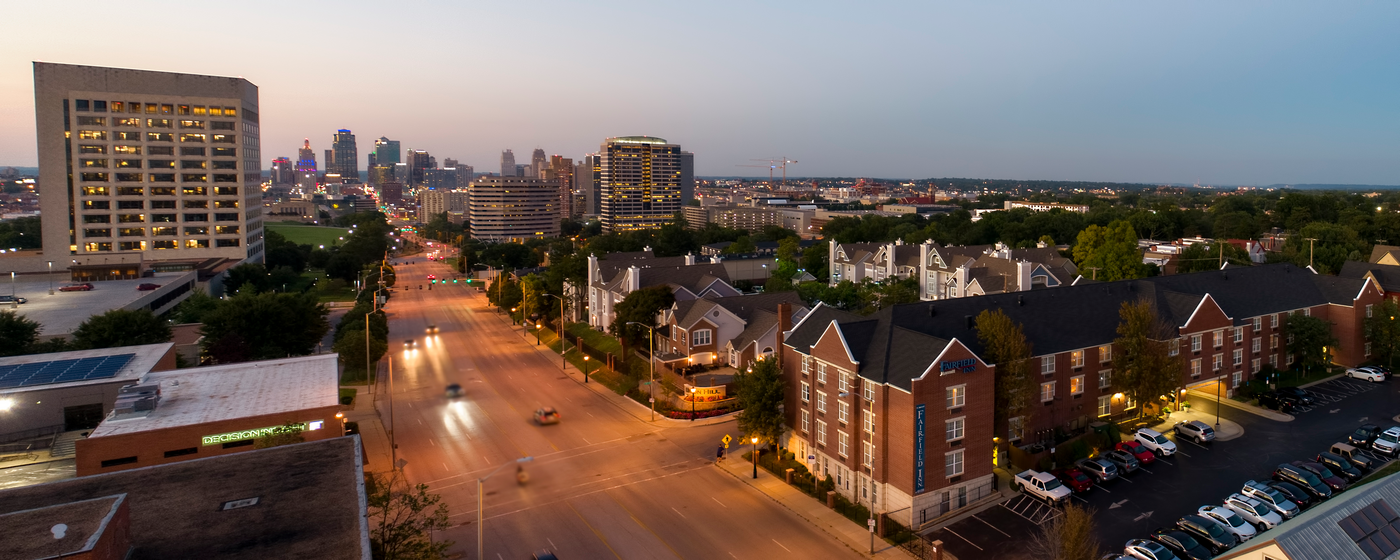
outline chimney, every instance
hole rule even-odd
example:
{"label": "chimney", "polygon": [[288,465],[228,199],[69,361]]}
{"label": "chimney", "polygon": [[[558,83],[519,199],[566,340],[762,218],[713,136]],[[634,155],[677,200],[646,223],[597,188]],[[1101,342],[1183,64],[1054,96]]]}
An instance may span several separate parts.
{"label": "chimney", "polygon": [[974,316],[970,315],[965,315],[965,324],[967,329],[973,329],[975,325],[975,321]]}
{"label": "chimney", "polygon": [[784,302],[777,305],[778,327],[775,337],[775,345],[774,349],[778,367],[782,369],[784,352],[782,351],[785,338],[785,332],[792,328],[791,319],[792,313],[791,304]]}

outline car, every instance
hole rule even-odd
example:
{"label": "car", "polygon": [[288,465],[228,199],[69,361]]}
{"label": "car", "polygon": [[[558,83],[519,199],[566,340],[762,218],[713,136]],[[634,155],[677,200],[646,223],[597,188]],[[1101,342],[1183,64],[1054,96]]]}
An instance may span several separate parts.
{"label": "car", "polygon": [[414,349],[417,345],[415,339],[406,339],[404,343],[405,349]]}
{"label": "car", "polygon": [[1052,472],[1065,486],[1070,488],[1076,492],[1086,492],[1092,489],[1093,485],[1093,480],[1081,470],[1071,467],[1072,468],[1059,469]]}
{"label": "car", "polygon": [[1300,504],[1291,499],[1288,495],[1269,484],[1249,480],[1245,482],[1241,490],[1241,494],[1259,501],[1286,519],[1291,518],[1301,512]]}
{"label": "car", "polygon": [[1158,542],[1145,539],[1133,539],[1126,543],[1123,555],[1138,560],[1174,560],[1175,556],[1170,549]]}
{"label": "car", "polygon": [[1189,534],[1214,554],[1218,554],[1227,550],[1234,546],[1237,542],[1236,538],[1215,522],[1197,514],[1188,514],[1179,519],[1176,523],[1177,527]]}
{"label": "car", "polygon": [[1215,431],[1208,425],[1198,420],[1191,420],[1187,421],[1179,422],[1174,426],[1174,433],[1179,437],[1188,437],[1201,444],[1214,440],[1216,436]]}
{"label": "car", "polygon": [[1305,405],[1313,405],[1316,401],[1314,395],[1307,390],[1297,387],[1285,387],[1280,388],[1275,391],[1279,395],[1295,399],[1298,404]]}
{"label": "car", "polygon": [[534,419],[537,424],[541,425],[558,424],[560,421],[560,414],[552,407],[543,407],[536,410],[534,414]]}
{"label": "car", "polygon": [[1274,510],[1267,504],[1260,500],[1236,493],[1226,497],[1223,505],[1244,520],[1250,523],[1259,531],[1271,529],[1283,521],[1283,516]]}
{"label": "car", "polygon": [[1032,470],[1026,470],[1016,475],[1012,485],[1020,491],[1029,494],[1051,504],[1057,504],[1069,498],[1073,492],[1071,488],[1065,485],[1055,476],[1049,473]]}
{"label": "car", "polygon": [[1245,542],[1257,535],[1257,529],[1229,508],[1223,506],[1208,505],[1198,508],[1197,514],[1202,517],[1214,522],[1227,532],[1233,536],[1237,544]]}
{"label": "car", "polygon": [[1371,457],[1367,456],[1358,449],[1350,445],[1342,443],[1334,443],[1329,450],[1329,452],[1346,459],[1363,472],[1368,472],[1374,469],[1375,465]]}
{"label": "car", "polygon": [[1383,365],[1372,365],[1370,366],[1364,366],[1370,369],[1380,372],[1387,377],[1393,376],[1393,372],[1390,367]]}
{"label": "car", "polygon": [[1359,379],[1372,382],[1382,382],[1386,379],[1384,373],[1367,368],[1348,368],[1345,372],[1345,376],[1350,378]]}
{"label": "car", "polygon": [[1136,440],[1117,442],[1115,449],[1127,452],[1131,454],[1143,465],[1151,464],[1156,460],[1156,456],[1142,444]]}
{"label": "car", "polygon": [[1151,537],[1154,541],[1164,545],[1179,557],[1191,560],[1209,560],[1215,555],[1190,534],[1175,527],[1157,529],[1152,532]]}
{"label": "car", "polygon": [[23,304],[27,303],[27,299],[23,297],[20,297],[8,295],[0,296],[0,304],[9,304],[14,303]]}
{"label": "car", "polygon": [[1395,456],[1400,449],[1400,427],[1396,427],[1392,426],[1376,436],[1372,443],[1372,448],[1377,451],[1386,455]]}
{"label": "car", "polygon": [[1273,473],[1273,478],[1280,481],[1292,483],[1319,500],[1327,499],[1332,496],[1332,490],[1315,474],[1309,470],[1293,464],[1284,463],[1279,465]]}
{"label": "car", "polygon": [[146,283],[142,283],[137,286],[137,291],[149,291],[156,290],[162,286],[158,284]]}
{"label": "car", "polygon": [[71,284],[65,285],[59,288],[59,291],[65,292],[84,291],[90,291],[94,289],[93,285],[90,283],[80,283],[78,284]]}
{"label": "car", "polygon": [[456,383],[451,384],[447,385],[445,393],[448,398],[454,398],[462,396],[464,392],[462,386]]}
{"label": "car", "polygon": [[1334,492],[1340,492],[1346,489],[1348,484],[1344,478],[1334,473],[1324,465],[1315,462],[1305,461],[1294,461],[1290,463],[1295,466],[1306,470],[1312,473],[1325,485]]}
{"label": "car", "polygon": [[531,554],[533,559],[534,560],[558,560],[557,556],[551,552],[547,550]]}
{"label": "car", "polygon": [[1140,428],[1134,432],[1134,440],[1140,443],[1155,454],[1160,457],[1170,456],[1175,454],[1177,450],[1176,444],[1163,436],[1161,433],[1149,428]]}
{"label": "car", "polygon": [[1364,424],[1348,436],[1348,441],[1351,445],[1363,448],[1371,447],[1372,442],[1378,437],[1381,431],[1379,427],[1373,424]]}
{"label": "car", "polygon": [[1139,464],[1136,458],[1130,453],[1115,449],[1102,453],[1101,457],[1108,460],[1118,467],[1120,473],[1124,475],[1130,474],[1138,470]]}
{"label": "car", "polygon": [[1338,455],[1328,452],[1320,452],[1314,459],[1315,462],[1324,466],[1329,470],[1344,478],[1349,483],[1353,483],[1361,479],[1365,474],[1347,459]]}
{"label": "car", "polygon": [[1281,481],[1271,481],[1268,486],[1283,494],[1298,507],[1300,511],[1322,500],[1305,491],[1297,485],[1293,483]]}
{"label": "car", "polygon": [[425,330],[425,334],[433,335],[438,333],[438,327],[434,324],[429,324]]}
{"label": "car", "polygon": [[1075,463],[1076,467],[1089,476],[1095,479],[1097,483],[1101,484],[1118,477],[1119,472],[1117,467],[1111,462],[1102,458],[1084,458]]}
{"label": "car", "polygon": [[1274,392],[1265,392],[1258,396],[1259,406],[1270,409],[1276,410],[1285,414],[1291,413],[1297,404],[1296,400],[1289,397],[1286,397]]}

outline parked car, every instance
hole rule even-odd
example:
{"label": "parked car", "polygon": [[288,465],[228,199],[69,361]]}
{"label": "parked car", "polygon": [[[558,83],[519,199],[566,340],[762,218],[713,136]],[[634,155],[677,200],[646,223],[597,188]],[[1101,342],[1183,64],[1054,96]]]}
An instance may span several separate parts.
{"label": "parked car", "polygon": [[1209,426],[1203,422],[1196,420],[1189,420],[1191,421],[1178,422],[1174,427],[1175,434],[1179,437],[1188,437],[1202,444],[1214,440],[1216,436],[1215,431]]}
{"label": "parked car", "polygon": [[1334,443],[1329,450],[1331,453],[1345,458],[1355,466],[1364,472],[1368,472],[1374,469],[1375,465],[1371,458],[1352,445],[1341,443]]}
{"label": "parked car", "polygon": [[1151,535],[1152,540],[1164,545],[1174,553],[1183,558],[1191,560],[1209,560],[1215,555],[1191,535],[1175,527],[1156,529]]}
{"label": "parked car", "polygon": [[23,304],[27,303],[27,299],[23,297],[20,297],[8,295],[0,295],[0,304],[9,304],[14,303]]}
{"label": "parked car", "polygon": [[1152,464],[1156,458],[1155,454],[1144,446],[1143,444],[1135,440],[1119,442],[1115,445],[1115,449],[1132,454],[1138,461],[1142,465]]}
{"label": "parked car", "polygon": [[1400,449],[1400,427],[1390,427],[1378,435],[1372,442],[1372,448],[1377,451],[1386,455],[1395,456]]}
{"label": "parked car", "polygon": [[1255,527],[1258,532],[1273,528],[1283,521],[1283,516],[1274,510],[1267,504],[1260,500],[1236,493],[1227,497],[1224,502],[1224,506]]}
{"label": "parked car", "polygon": [[1198,508],[1198,515],[1214,522],[1235,538],[1236,544],[1246,542],[1257,534],[1257,529],[1229,508],[1222,506],[1209,505]]}
{"label": "parked car", "polygon": [[1134,432],[1134,440],[1140,443],[1160,457],[1170,456],[1175,454],[1177,450],[1176,444],[1168,439],[1160,433],[1149,428],[1140,428]]}
{"label": "parked car", "polygon": [[560,422],[560,414],[552,407],[543,407],[536,410],[534,414],[534,419],[537,424],[541,425],[556,424]]}
{"label": "parked car", "polygon": [[65,292],[82,291],[90,291],[94,289],[93,285],[89,283],[80,283],[78,284],[71,284],[65,285],[59,288],[59,291]]}
{"label": "parked car", "polygon": [[1307,390],[1297,387],[1286,387],[1275,390],[1277,394],[1295,399],[1298,404],[1305,405],[1313,405],[1316,401],[1315,396]]}
{"label": "parked car", "polygon": [[1373,365],[1371,366],[1365,366],[1371,369],[1378,371],[1385,375],[1387,377],[1393,376],[1393,371],[1388,366],[1382,365]]}
{"label": "parked car", "polygon": [[1128,557],[1138,560],[1174,560],[1176,557],[1171,550],[1161,543],[1152,540],[1142,539],[1134,539],[1127,542],[1123,554]]}
{"label": "parked car", "polygon": [[1372,382],[1382,382],[1386,379],[1384,373],[1367,368],[1349,368],[1345,371],[1345,375],[1350,378],[1359,379]]}
{"label": "parked car", "polygon": [[1079,460],[1075,463],[1076,467],[1086,474],[1093,478],[1099,483],[1103,483],[1117,478],[1119,472],[1117,467],[1111,462],[1102,458],[1087,458]]}
{"label": "parked car", "polygon": [[1360,480],[1364,475],[1362,471],[1345,458],[1329,452],[1321,452],[1315,458],[1315,462],[1322,465],[1343,478],[1350,484]]}
{"label": "parked car", "polygon": [[1270,487],[1283,494],[1298,507],[1300,511],[1309,507],[1313,504],[1321,501],[1321,498],[1316,498],[1310,493],[1305,491],[1297,485],[1289,482],[1281,481],[1273,481],[1268,484]]}
{"label": "parked car", "polygon": [[1364,424],[1348,436],[1348,441],[1351,445],[1363,448],[1369,448],[1381,431],[1379,427],[1373,424]]}
{"label": "parked car", "polygon": [[1260,406],[1269,409],[1273,409],[1286,414],[1291,412],[1298,403],[1294,399],[1280,395],[1274,392],[1266,392],[1259,395],[1258,400]]}
{"label": "parked car", "polygon": [[1218,554],[1231,548],[1237,543],[1236,538],[1223,529],[1220,525],[1199,515],[1193,514],[1188,514],[1179,519],[1176,523],[1177,527],[1188,533],[1214,554]]}
{"label": "parked car", "polygon": [[1079,469],[1070,467],[1072,468],[1058,469],[1052,473],[1064,484],[1076,492],[1086,492],[1093,488],[1093,480]]}
{"label": "parked car", "polygon": [[1045,472],[1040,472],[1033,470],[1027,470],[1015,475],[1014,485],[1019,491],[1036,497],[1048,503],[1055,504],[1068,499],[1072,493],[1071,489],[1063,484],[1057,477]]}
{"label": "parked car", "polygon": [[1346,489],[1348,484],[1344,478],[1334,473],[1324,465],[1315,462],[1305,461],[1294,461],[1290,464],[1306,470],[1313,474],[1325,485],[1334,492],[1340,492]]}
{"label": "parked car", "polygon": [[149,291],[156,290],[162,286],[158,284],[146,283],[142,283],[137,286],[137,291]]}
{"label": "parked car", "polygon": [[1320,501],[1332,497],[1332,491],[1315,473],[1298,466],[1286,463],[1278,465],[1273,474],[1273,479],[1294,484]]}
{"label": "parked car", "polygon": [[454,398],[462,396],[464,392],[461,385],[456,383],[452,383],[454,384],[449,384],[446,388],[445,393],[448,398]]}
{"label": "parked car", "polygon": [[1250,480],[1244,483],[1241,493],[1246,496],[1262,502],[1284,518],[1291,518],[1301,512],[1300,504],[1291,499],[1287,494],[1267,484]]}
{"label": "parked car", "polygon": [[1123,475],[1131,474],[1137,471],[1140,465],[1136,458],[1129,452],[1114,449],[1104,452],[1099,456],[1108,460],[1118,467],[1120,473]]}

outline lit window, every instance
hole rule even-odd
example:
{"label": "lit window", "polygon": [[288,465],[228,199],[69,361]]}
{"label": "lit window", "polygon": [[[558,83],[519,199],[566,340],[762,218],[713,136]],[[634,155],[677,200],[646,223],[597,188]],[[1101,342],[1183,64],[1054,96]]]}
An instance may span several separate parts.
{"label": "lit window", "polygon": [[1213,371],[1219,371],[1223,366],[1223,354],[1215,354],[1212,358]]}
{"label": "lit window", "polygon": [[817,381],[820,383],[825,384],[827,380],[827,364],[822,362],[818,362],[817,367]]}
{"label": "lit window", "polygon": [[875,397],[875,389],[876,385],[873,381],[867,380],[863,380],[864,392],[863,398],[868,402],[873,402]]}
{"label": "lit window", "polygon": [[1071,395],[1079,395],[1083,393],[1084,389],[1084,375],[1076,376],[1071,378]]}
{"label": "lit window", "polygon": [[1072,368],[1079,368],[1083,367],[1084,363],[1084,351],[1082,350],[1071,351],[1071,364]]}
{"label": "lit window", "polygon": [[843,400],[838,402],[838,420],[843,424],[849,423],[850,403]]}
{"label": "lit window", "polygon": [[1191,376],[1194,377],[1201,375],[1202,371],[1202,362],[1200,358],[1196,358],[1191,360]]}
{"label": "lit window", "polygon": [[1103,370],[1098,373],[1098,388],[1103,389],[1109,387],[1111,384],[1111,370]]}
{"label": "lit window", "polygon": [[801,362],[801,372],[805,374],[810,372],[810,367],[811,357],[803,354]]}
{"label": "lit window", "polygon": [[1042,402],[1047,402],[1053,400],[1055,396],[1055,381],[1041,383],[1040,389]]}
{"label": "lit window", "polygon": [[1099,357],[1101,363],[1106,363],[1111,361],[1112,357],[1112,351],[1110,345],[1104,345],[1099,347]]}
{"label": "lit window", "polygon": [[1196,334],[1191,336],[1191,350],[1194,352],[1199,352],[1201,349],[1201,334]]}
{"label": "lit window", "polygon": [[1232,365],[1236,366],[1240,366],[1243,362],[1243,353],[1242,349],[1233,349],[1232,358]]}
{"label": "lit window", "polygon": [[1277,334],[1270,334],[1270,349],[1277,349],[1278,343],[1279,338]]}
{"label": "lit window", "polygon": [[1213,344],[1214,348],[1220,348],[1223,344],[1224,338],[1224,334],[1222,330],[1218,330],[1212,333],[1213,337]]}
{"label": "lit window", "polygon": [[839,386],[839,392],[846,393],[850,392],[850,380],[846,372],[838,370],[837,374],[839,379],[838,388]]}
{"label": "lit window", "polygon": [[825,413],[827,409],[826,405],[827,399],[827,394],[821,391],[817,391],[816,396],[817,394],[816,408],[818,412]]}
{"label": "lit window", "polygon": [[863,416],[863,420],[864,430],[868,433],[873,434],[875,417],[874,413],[870,411],[864,411]]}
{"label": "lit window", "polygon": [[958,385],[960,386],[950,387],[945,389],[946,408],[950,409],[965,406],[966,389],[966,385]]}
{"label": "lit window", "polygon": [[1257,374],[1260,370],[1260,358],[1253,358],[1251,361],[1251,373]]}

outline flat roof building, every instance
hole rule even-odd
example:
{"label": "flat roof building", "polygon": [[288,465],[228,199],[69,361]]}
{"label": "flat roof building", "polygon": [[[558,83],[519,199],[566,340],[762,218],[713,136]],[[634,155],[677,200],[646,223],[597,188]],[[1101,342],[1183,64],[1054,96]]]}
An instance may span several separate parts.
{"label": "flat roof building", "polygon": [[176,369],[174,343],[157,344],[14,356],[0,358],[0,443],[48,436],[55,433],[95,428],[112,409],[121,386],[136,383],[150,372]]}
{"label": "flat roof building", "polygon": [[491,241],[508,242],[517,242],[527,239],[559,236],[560,230],[560,185],[557,181],[526,177],[512,177],[490,176],[477,178],[468,188],[467,199],[467,214],[473,238]]}
{"label": "flat roof building", "polygon": [[668,143],[665,139],[646,136],[609,137],[600,147],[601,221],[605,232],[659,228],[672,220],[674,215],[681,210],[683,193],[682,153],[679,145]]}

